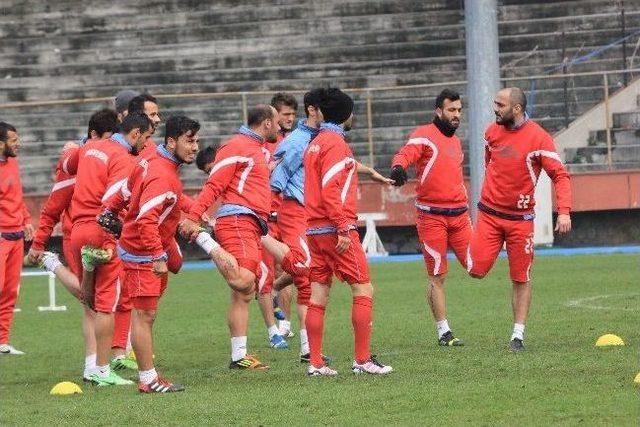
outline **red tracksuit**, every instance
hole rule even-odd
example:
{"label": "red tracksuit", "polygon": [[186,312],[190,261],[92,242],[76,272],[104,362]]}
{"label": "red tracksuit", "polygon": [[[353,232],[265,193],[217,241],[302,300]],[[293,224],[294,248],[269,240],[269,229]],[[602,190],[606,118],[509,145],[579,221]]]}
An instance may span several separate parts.
{"label": "red tracksuit", "polygon": [[[167,276],[157,276],[152,272],[153,261],[157,259],[168,259],[168,253],[176,247],[175,236],[181,212],[182,185],[179,176],[179,163],[162,155],[157,155],[149,160],[142,159],[128,178],[126,190],[130,195],[129,206],[124,222],[122,233],[118,243],[120,256],[123,260],[124,272],[124,283],[135,307],[139,309],[156,310],[159,297],[163,294],[167,284]],[[123,207],[122,197],[116,196],[106,203],[105,207],[116,213]]]}
{"label": "red tracksuit", "polygon": [[[351,284],[366,284],[370,282],[367,260],[356,229],[357,213],[357,189],[358,185],[357,164],[340,128],[332,124],[322,124],[320,132],[311,142],[304,156],[305,183],[304,188],[305,205],[308,215],[308,240],[311,257],[309,281],[330,286],[334,273],[339,279]],[[361,364],[370,357],[369,345],[371,333],[373,302],[369,296],[353,296],[352,323],[354,331],[354,359]],[[310,356],[310,363],[317,368],[323,365],[322,353],[325,307],[310,301],[305,324],[309,336]],[[346,251],[341,254],[337,254],[338,233],[349,237],[351,241]]]}
{"label": "red tracksuit", "polygon": [[[370,281],[367,261],[356,230],[357,216],[357,189],[358,185],[357,164],[352,152],[340,134],[328,129],[322,129],[309,145],[304,157],[305,183],[304,189],[305,205],[308,216],[308,238],[311,255],[310,281],[330,285],[334,274],[341,280],[351,284],[366,283]],[[336,231],[348,234],[352,241],[347,251],[342,254],[336,254],[337,235]],[[331,228],[332,232],[320,233]],[[315,229],[321,234],[313,234]]]}
{"label": "red tracksuit", "polygon": [[217,199],[222,198],[222,205],[230,204],[243,206],[253,211],[258,218],[247,214],[231,215],[217,218],[215,226],[215,237],[222,247],[236,258],[240,266],[260,275],[259,266],[262,251],[261,238],[263,234],[259,221],[265,223],[270,212],[271,198],[269,183],[269,168],[262,150],[265,142],[249,135],[238,133],[225,143],[218,151],[209,177],[200,193],[194,201],[187,218],[198,223],[202,215]]}
{"label": "red tracksuit", "polygon": [[[96,217],[102,212],[102,205],[117,193],[120,192],[135,164],[136,157],[131,155],[128,148],[111,137],[105,140],[89,142],[78,150],[70,159],[68,169],[70,173],[76,172],[76,184],[71,205],[71,213],[73,225],[71,237],[72,259],[71,265],[75,273],[81,280],[80,253],[82,246],[86,245],[115,248],[115,241],[113,236],[103,230],[96,222]],[[95,268],[95,310],[101,312],[114,312],[120,296],[121,287],[119,276],[121,268],[120,259],[114,255],[111,260]]]}
{"label": "red tracksuit", "polygon": [[50,194],[41,211],[38,229],[36,233],[31,248],[38,250],[44,250],[53,231],[53,229],[58,222],[62,222],[63,249],[65,258],[69,264],[71,258],[70,251],[70,238],[72,226],[69,210],[75,186],[76,177],[68,172],[67,165],[73,153],[80,148],[74,147],[63,151],[57,163],[56,168],[55,180]]}
{"label": "red tracksuit", "polygon": [[[264,295],[272,293],[273,282],[275,278],[276,265],[273,256],[265,250],[262,253],[262,259],[260,267],[261,271],[261,275],[258,284],[258,292]],[[265,143],[262,149],[271,172],[272,166],[273,156],[278,146],[288,134],[281,131],[277,135],[277,139],[275,143]],[[268,223],[269,234],[277,240],[281,240],[280,230],[276,219],[270,215]],[[277,213],[280,207],[282,200],[278,195],[272,193],[270,212]]]}
{"label": "red tracksuit", "polygon": [[516,282],[526,282],[530,280],[530,271],[534,255],[533,217],[535,201],[534,193],[539,174],[544,169],[553,182],[557,201],[558,213],[569,214],[571,207],[571,192],[569,175],[565,169],[557,152],[552,137],[537,124],[531,120],[527,120],[523,125],[513,130],[497,124],[490,125],[485,134],[486,145],[485,150],[486,171],[480,200],[477,224],[471,240],[468,268],[472,275],[481,277],[487,274],[493,265],[505,240],[508,254],[511,279]]}
{"label": "red tracksuit", "polygon": [[0,344],[8,344],[13,317],[13,313],[19,291],[24,251],[23,227],[30,222],[30,216],[23,199],[23,193],[18,164],[15,157],[0,158]]}
{"label": "red tracksuit", "polygon": [[466,267],[467,250],[471,232],[470,218],[467,212],[467,195],[462,172],[464,156],[459,138],[455,136],[448,137],[441,132],[434,123],[419,127],[412,132],[407,143],[393,158],[391,166],[400,166],[405,169],[415,164],[417,169],[416,196],[417,218],[416,225],[428,274],[432,276],[444,274],[448,271],[446,251],[450,246],[461,264]]}

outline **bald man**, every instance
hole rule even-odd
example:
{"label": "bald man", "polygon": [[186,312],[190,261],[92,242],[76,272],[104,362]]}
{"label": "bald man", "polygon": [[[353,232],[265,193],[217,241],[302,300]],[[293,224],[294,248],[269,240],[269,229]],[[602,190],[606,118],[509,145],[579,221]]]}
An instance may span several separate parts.
{"label": "bald man", "polygon": [[558,215],[555,231],[565,234],[571,230],[571,195],[570,178],[557,152],[552,137],[539,125],[529,118],[526,112],[527,99],[523,91],[516,87],[499,90],[494,101],[495,123],[490,125],[485,133],[485,177],[478,209],[478,217],[474,232],[471,238],[467,266],[470,275],[475,278],[482,278],[490,271],[505,241],[507,250],[512,288],[512,304],[514,325],[509,347],[512,352],[524,350],[524,330],[531,299],[531,271],[534,255],[534,193],[540,172],[544,170],[552,180],[555,191]]}

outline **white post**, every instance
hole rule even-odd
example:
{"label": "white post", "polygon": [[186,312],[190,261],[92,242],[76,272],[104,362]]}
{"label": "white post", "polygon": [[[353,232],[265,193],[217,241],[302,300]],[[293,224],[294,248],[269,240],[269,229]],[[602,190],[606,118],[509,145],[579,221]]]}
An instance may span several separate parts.
{"label": "white post", "polygon": [[388,256],[388,252],[386,251],[382,242],[377,232],[375,221],[388,219],[386,213],[363,213],[358,215],[358,221],[365,221],[365,234],[361,243],[366,254],[370,256]]}
{"label": "white post", "polygon": [[25,272],[22,272],[21,277],[48,276],[48,287],[49,305],[45,306],[39,306],[38,309],[40,311],[64,311],[68,310],[66,306],[56,306],[55,283],[55,276],[53,273],[40,271],[29,271]]}

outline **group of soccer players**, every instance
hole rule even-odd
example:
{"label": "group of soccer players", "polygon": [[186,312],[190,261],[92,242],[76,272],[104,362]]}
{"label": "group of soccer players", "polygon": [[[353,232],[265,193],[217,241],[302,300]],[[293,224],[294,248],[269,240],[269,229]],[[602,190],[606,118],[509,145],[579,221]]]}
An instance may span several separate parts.
{"label": "group of soccer players", "polygon": [[[383,185],[404,185],[408,179],[407,168],[416,165],[416,224],[428,274],[427,299],[434,315],[439,345],[458,346],[463,342],[454,336],[447,323],[444,284],[447,268],[446,249],[451,248],[472,277],[485,277],[506,242],[513,292],[514,329],[508,347],[515,352],[524,349],[524,328],[531,298],[531,267],[533,260],[534,191],[540,172],[544,169],[554,183],[558,213],[556,230],[563,233],[570,231],[570,182],[550,136],[526,115],[526,97],[518,87],[499,91],[493,103],[497,121],[486,130],[486,172],[476,224],[472,228],[462,170],[463,154],[460,141],[455,135],[461,119],[462,103],[458,93],[446,89],[436,98],[434,122],[417,128],[393,159],[390,179],[357,162],[345,138],[352,125],[354,100],[337,88],[315,88],[304,94],[304,116],[293,130],[298,104],[292,95],[276,93],[270,105],[257,105],[248,110],[247,123],[219,147],[199,148],[200,123],[186,116],[172,116],[166,121],[163,144],[150,139],[162,123],[155,97],[126,90],[115,95],[115,111],[105,109],[91,115],[87,136],[77,144],[66,144],[57,165],[54,184],[35,232],[23,201],[19,172],[15,159],[20,145],[16,128],[0,121],[0,354],[23,354],[9,344],[9,332],[19,285],[24,240],[33,240],[25,262],[39,265],[55,274],[67,289],[85,305],[83,328],[86,354],[84,379],[100,386],[132,384],[114,371],[126,369],[138,370],[140,393],[177,392],[185,388],[158,375],[153,362],[153,325],[170,273],[179,273],[182,263],[177,233],[204,249],[231,289],[228,323],[231,340],[231,369],[264,370],[269,368],[247,351],[249,304],[257,297],[272,348],[289,348],[291,285],[296,288],[301,362],[306,362],[308,376],[337,376],[322,348],[325,313],[333,276],[349,284],[353,293],[354,372],[378,375],[393,371],[370,353],[373,293],[367,262],[357,231],[358,173],[364,173]],[[193,199],[183,193],[179,168],[194,162],[209,175],[200,193]],[[57,222],[62,224],[65,267],[56,254],[44,250]],[[286,317],[277,327],[271,298],[275,292]],[[203,225],[213,223],[215,240]],[[127,354],[129,337],[136,359]],[[215,219],[207,216],[215,206]]]}

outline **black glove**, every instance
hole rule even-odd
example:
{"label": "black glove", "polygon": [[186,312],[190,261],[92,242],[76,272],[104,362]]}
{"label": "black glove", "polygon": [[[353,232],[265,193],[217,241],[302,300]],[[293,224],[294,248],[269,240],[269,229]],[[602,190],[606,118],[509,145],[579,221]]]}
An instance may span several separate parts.
{"label": "black glove", "polygon": [[392,168],[392,170],[390,176],[390,178],[394,180],[394,186],[398,186],[398,187],[403,185],[407,182],[408,178],[406,170],[401,166],[397,165]]}
{"label": "black glove", "polygon": [[109,210],[106,210],[96,217],[97,223],[106,231],[115,236],[119,238],[122,231],[123,224],[116,214]]}

